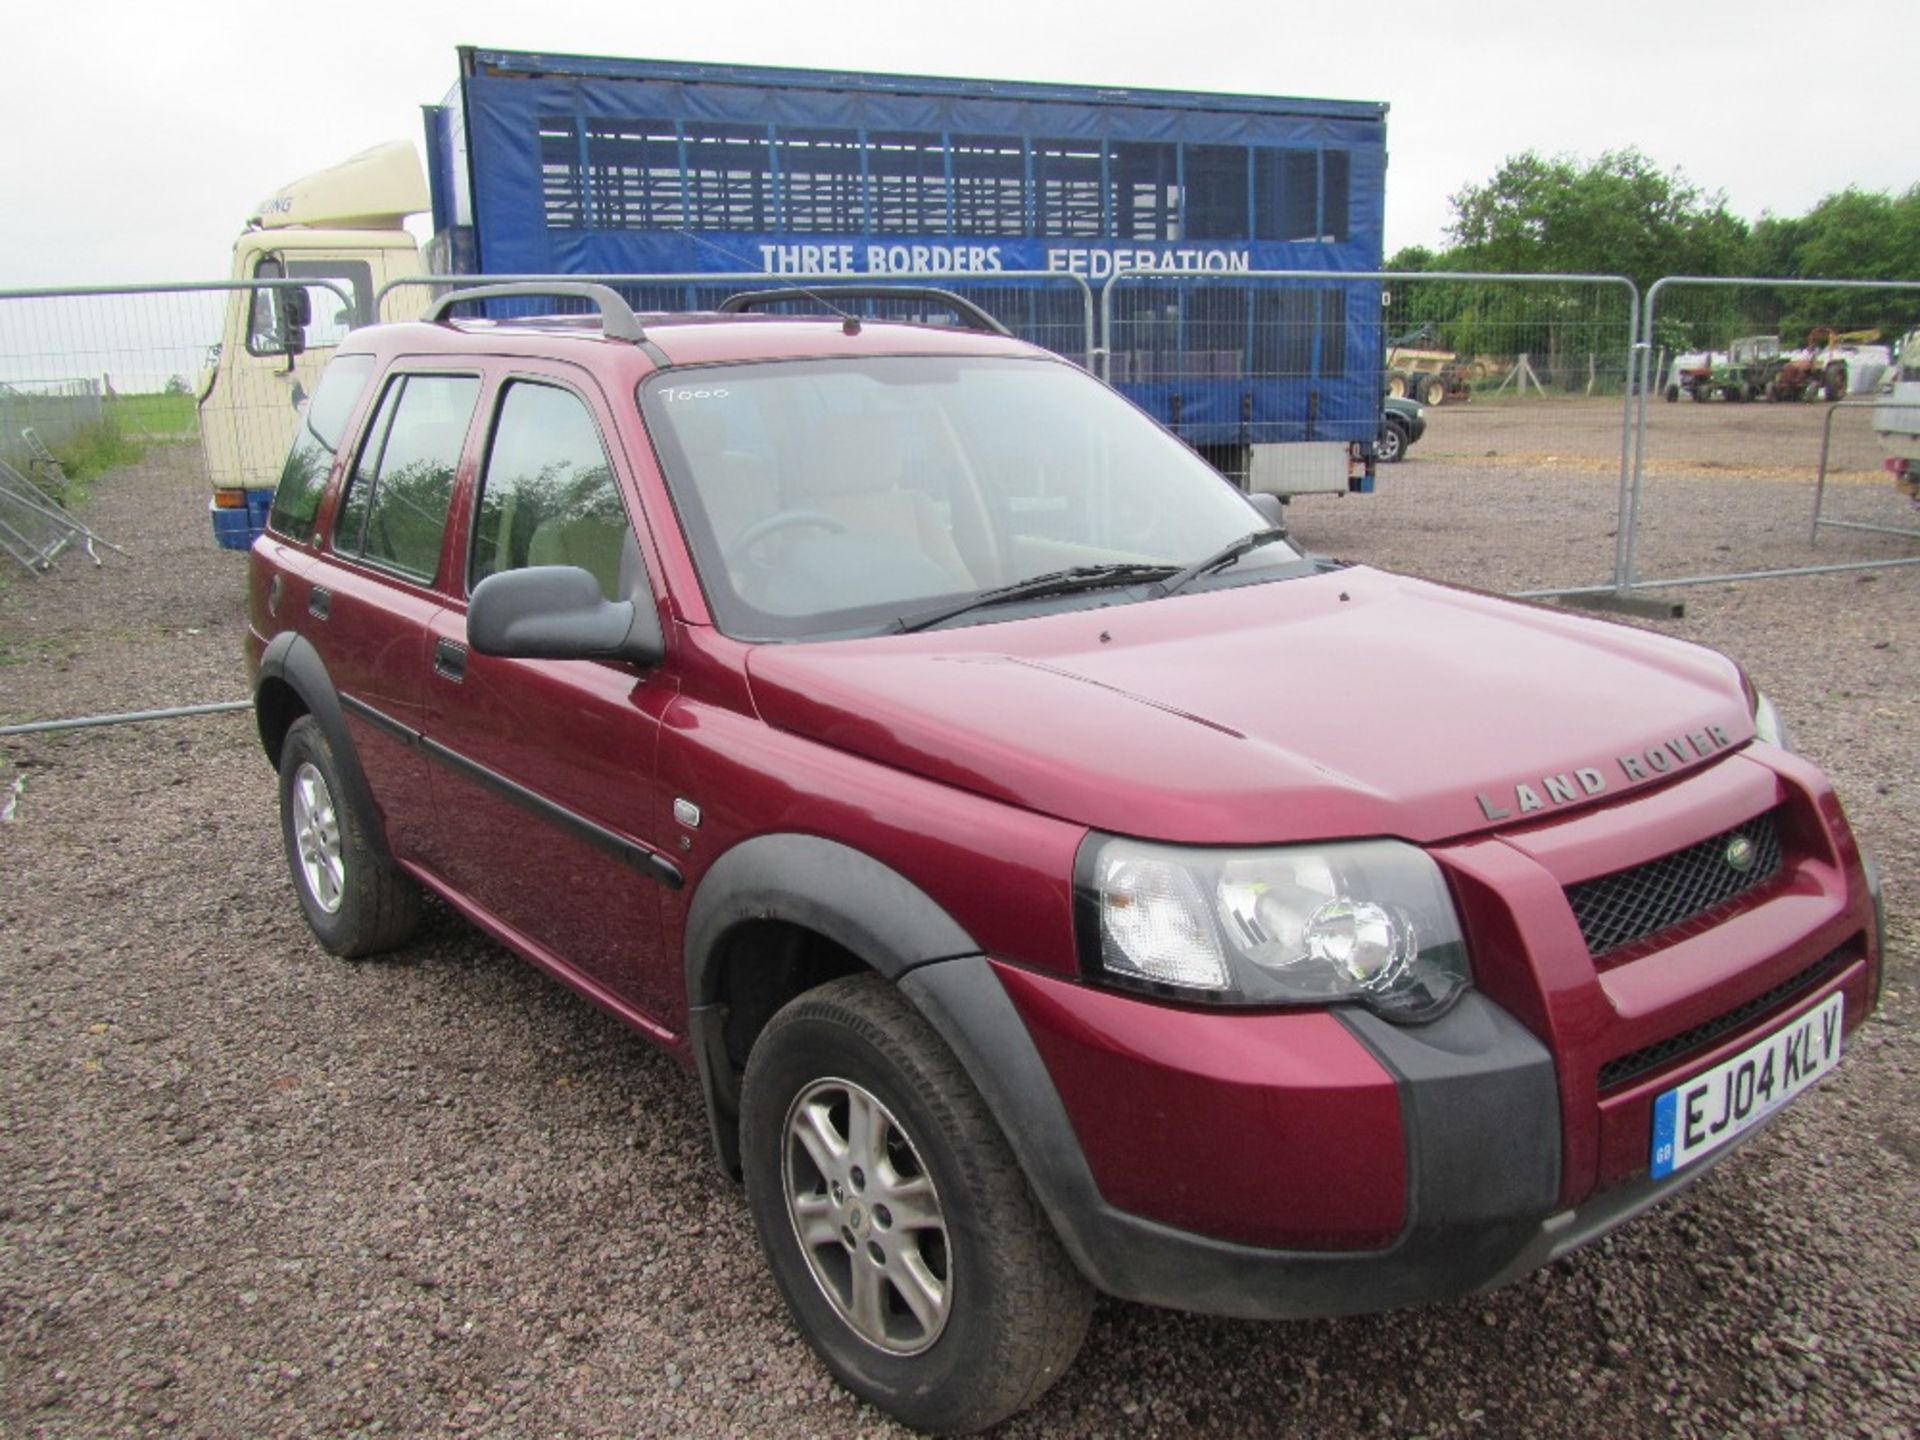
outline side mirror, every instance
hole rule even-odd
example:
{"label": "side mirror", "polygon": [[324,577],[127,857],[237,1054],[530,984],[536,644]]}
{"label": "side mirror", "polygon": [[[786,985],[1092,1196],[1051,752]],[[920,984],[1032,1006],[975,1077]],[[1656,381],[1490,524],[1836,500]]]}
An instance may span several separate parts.
{"label": "side mirror", "polygon": [[1255,510],[1275,528],[1285,528],[1286,513],[1285,502],[1277,495],[1265,492],[1250,492],[1246,497]]}
{"label": "side mirror", "polygon": [[587,570],[574,566],[538,566],[495,573],[481,581],[471,593],[467,618],[468,644],[479,653],[504,657],[564,659],[623,659],[642,665],[658,664],[664,656],[664,640],[653,605],[629,601],[609,602],[602,595],[599,583]]}
{"label": "side mirror", "polygon": [[284,353],[293,357],[305,352],[306,346],[305,329],[311,323],[312,309],[309,292],[303,288],[276,289],[274,297],[279,319],[279,332],[283,340]]}

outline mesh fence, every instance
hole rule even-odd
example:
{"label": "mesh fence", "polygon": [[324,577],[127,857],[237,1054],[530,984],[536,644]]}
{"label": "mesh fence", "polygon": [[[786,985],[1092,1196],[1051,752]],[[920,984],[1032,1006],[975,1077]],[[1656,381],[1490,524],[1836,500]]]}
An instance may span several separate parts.
{"label": "mesh fence", "polygon": [[[1595,584],[1612,573],[1637,296],[1619,279],[1556,277],[1294,275],[1256,272],[1237,276],[1123,275],[1102,296],[1114,382],[1179,395],[1178,419],[1247,416],[1241,435],[1248,444],[1326,439],[1380,441],[1383,455],[1372,496],[1304,495],[1293,501],[1291,523],[1309,545],[1454,581],[1514,590]],[[1522,558],[1499,544],[1503,526],[1517,521],[1555,526],[1562,542]],[[1205,445],[1211,459],[1231,465],[1235,452]]]}
{"label": "mesh fence", "polygon": [[[1664,280],[1651,298],[1650,374],[1633,560],[1638,576],[1655,579],[1799,568],[1811,565],[1905,559],[1917,553],[1911,539],[1889,531],[1914,529],[1911,504],[1882,467],[1888,449],[1873,427],[1873,397],[1890,378],[1898,336],[1920,317],[1920,286],[1851,287],[1704,282]],[[1822,514],[1843,524],[1814,535],[1812,522],[1823,447],[1827,455]]]}
{"label": "mesh fence", "polygon": [[[0,458],[41,483],[56,471],[81,495],[94,478],[159,448],[171,452],[168,462],[145,467],[148,501],[205,510],[216,475],[224,485],[271,486],[284,457],[299,400],[311,391],[326,360],[351,326],[348,301],[329,287],[211,282],[203,285],[67,291],[0,292]],[[285,319],[274,296],[297,289],[308,294],[304,353],[291,357],[273,350]],[[252,351],[250,365],[220,364],[221,358]],[[246,297],[241,305],[228,305],[235,291]]]}
{"label": "mesh fence", "polygon": [[[1845,406],[1824,435],[1829,394],[1865,399],[1883,378],[1899,328],[1920,309],[1920,285],[1838,288],[1662,281],[1648,351],[1651,375],[1637,528],[1623,536],[1617,508],[1631,445],[1634,294],[1624,282],[1589,277],[1118,275],[1097,296],[1077,276],[901,274],[882,279],[947,289],[979,305],[1018,334],[1080,363],[1102,364],[1114,382],[1176,420],[1251,416],[1238,432],[1250,443],[1387,434],[1371,406],[1403,395],[1407,443],[1368,496],[1304,495],[1294,502],[1291,525],[1314,548],[1487,588],[1524,591],[1604,585],[1630,546],[1638,575],[1660,578],[1914,557],[1912,504],[1884,472],[1870,405]],[[295,282],[130,288],[106,292],[0,292],[0,459],[39,485],[52,473],[32,448],[35,440],[80,487],[137,448],[168,459],[142,468],[149,500],[191,508],[203,535],[214,482],[272,486],[301,400],[358,314],[411,317],[446,287],[521,277],[466,277],[390,286],[376,303],[309,283],[304,354],[276,351],[277,294]],[[874,277],[701,276],[607,276],[639,312],[713,308],[742,289],[790,288],[777,310],[955,322],[936,302],[834,293]],[[567,312],[588,307],[554,297],[494,302],[497,315]],[[1823,514],[1839,523],[1813,534],[1813,503],[1823,437],[1829,450]],[[1345,411],[1313,410],[1321,381],[1345,386]],[[1551,536],[1547,545],[1505,545],[1517,525]],[[1256,390],[1287,398],[1249,405]]]}

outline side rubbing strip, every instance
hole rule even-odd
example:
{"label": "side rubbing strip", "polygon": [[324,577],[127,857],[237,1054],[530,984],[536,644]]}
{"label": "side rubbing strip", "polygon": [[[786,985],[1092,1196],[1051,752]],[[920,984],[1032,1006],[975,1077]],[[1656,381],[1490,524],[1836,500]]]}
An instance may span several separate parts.
{"label": "side rubbing strip", "polygon": [[424,739],[420,734],[380,711],[351,696],[341,694],[340,699],[342,707],[391,737],[410,747],[418,747]]}
{"label": "side rubbing strip", "polygon": [[343,706],[377,728],[408,745],[419,748],[430,759],[442,763],[545,820],[614,855],[618,859],[672,889],[680,888],[684,879],[679,869],[664,857],[602,825],[547,798],[403,724],[359,700],[342,695]]}

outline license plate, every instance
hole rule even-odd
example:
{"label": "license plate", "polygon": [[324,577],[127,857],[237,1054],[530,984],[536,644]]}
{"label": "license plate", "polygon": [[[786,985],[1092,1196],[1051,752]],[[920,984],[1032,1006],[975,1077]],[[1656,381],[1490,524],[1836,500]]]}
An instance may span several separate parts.
{"label": "license plate", "polygon": [[1655,1101],[1651,1174],[1656,1180],[1729,1143],[1774,1112],[1837,1065],[1842,1049],[1843,995],[1836,993],[1815,1009],[1719,1065],[1660,1095]]}

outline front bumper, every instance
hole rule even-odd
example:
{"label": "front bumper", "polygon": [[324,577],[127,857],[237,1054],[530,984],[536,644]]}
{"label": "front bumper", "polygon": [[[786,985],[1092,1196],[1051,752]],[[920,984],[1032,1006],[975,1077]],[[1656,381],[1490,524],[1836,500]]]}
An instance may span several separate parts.
{"label": "front bumper", "polygon": [[265,489],[243,491],[246,501],[245,507],[223,507],[209,500],[208,509],[213,538],[221,548],[245,551],[265,530],[274,492]]}
{"label": "front bumper", "polygon": [[[1442,1020],[1418,1027],[1395,1027],[1362,1012],[1340,1012],[1339,1022],[1397,1097],[1398,1127],[1377,1139],[1404,1156],[1404,1165],[1356,1175],[1350,1155],[1338,1156],[1317,1176],[1320,1153],[1295,1146],[1281,1155],[1252,1156],[1208,1115],[1185,1115],[1183,1134],[1146,1108],[1136,1167],[1163,1190],[1186,1183],[1191,1165],[1165,1163],[1166,1147],[1194,1134],[1218,1147],[1216,1174],[1263,1162],[1299,1169],[1334,1207],[1376,1216],[1374,1186],[1395,1185],[1402,1223],[1390,1242],[1369,1248],[1311,1248],[1246,1242],[1167,1223],[1114,1203],[1111,1171],[1098,1177],[1061,1092],[1076,1090],[1075,1063],[1058,1045],[1064,1016],[1070,1043],[1124,1053],[1132,1038],[1102,1031],[1086,1002],[1102,993],[972,957],[923,966],[904,977],[901,985],[958,1053],[997,1116],[1066,1249],[1092,1284],[1120,1298],[1185,1310],[1246,1318],[1307,1318],[1364,1313],[1451,1299],[1511,1282],[1589,1243],[1688,1186],[1761,1128],[1659,1182],[1640,1175],[1567,1205],[1560,1197],[1561,1113],[1552,1057],[1528,1031],[1484,995],[1472,991]],[[1849,994],[1849,1031],[1868,988],[1864,958],[1763,1022],[1768,1029],[1844,990]],[[1235,1018],[1117,1001],[1173,1027]],[[1689,1060],[1681,1075],[1718,1062],[1719,1048]],[[1074,1116],[1087,1124],[1083,1094],[1074,1094]],[[1149,1059],[1137,1047],[1124,1058],[1135,1065]]]}

